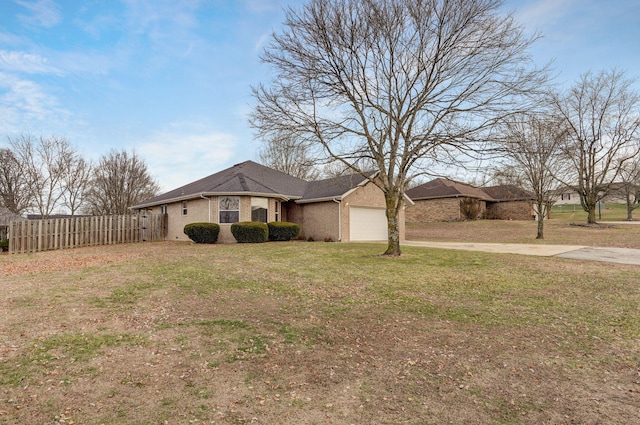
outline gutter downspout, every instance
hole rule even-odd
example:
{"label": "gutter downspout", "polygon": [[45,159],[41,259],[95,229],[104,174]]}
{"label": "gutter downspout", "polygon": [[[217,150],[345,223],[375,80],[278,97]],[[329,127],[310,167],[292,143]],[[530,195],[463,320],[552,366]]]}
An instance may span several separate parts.
{"label": "gutter downspout", "polygon": [[208,199],[208,222],[211,223],[211,197],[206,197],[202,194],[200,194],[200,197],[203,199]]}
{"label": "gutter downspout", "polygon": [[338,204],[338,226],[339,224],[338,231],[338,241],[341,242],[342,240],[342,226],[341,207],[341,201],[335,198],[332,200]]}

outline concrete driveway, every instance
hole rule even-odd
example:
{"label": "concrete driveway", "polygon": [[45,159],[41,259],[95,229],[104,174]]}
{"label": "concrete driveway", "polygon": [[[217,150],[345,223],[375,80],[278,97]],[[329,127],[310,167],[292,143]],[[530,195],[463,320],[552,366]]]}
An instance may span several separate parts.
{"label": "concrete driveway", "polygon": [[497,253],[505,253],[540,256],[551,256],[572,259],[609,262],[624,264],[640,265],[640,249],[612,248],[598,248],[582,246],[564,245],[547,245],[492,243],[441,242],[417,241],[407,241],[402,244],[408,246],[418,246],[436,248],[477,251]]}

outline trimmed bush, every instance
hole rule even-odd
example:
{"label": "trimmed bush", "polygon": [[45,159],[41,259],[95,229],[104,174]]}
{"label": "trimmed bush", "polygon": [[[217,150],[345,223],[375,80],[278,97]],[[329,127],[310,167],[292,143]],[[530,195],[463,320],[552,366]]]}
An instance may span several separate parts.
{"label": "trimmed bush", "polygon": [[0,252],[3,252],[8,251],[9,243],[9,239],[0,239]]}
{"label": "trimmed bush", "polygon": [[231,232],[238,243],[262,243],[268,241],[268,227],[266,223],[260,222],[239,222],[231,225]]}
{"label": "trimmed bush", "polygon": [[271,222],[267,224],[268,226],[268,234],[269,240],[274,241],[289,241],[296,238],[300,233],[300,227],[298,224],[287,222]]}
{"label": "trimmed bush", "polygon": [[196,243],[205,244],[213,244],[217,241],[220,230],[220,226],[215,223],[201,222],[199,223],[193,223],[187,224],[184,228],[184,232],[190,239]]}
{"label": "trimmed bush", "polygon": [[467,220],[477,220],[480,214],[481,206],[480,202],[476,199],[470,198],[464,198],[460,200],[460,208],[463,215]]}

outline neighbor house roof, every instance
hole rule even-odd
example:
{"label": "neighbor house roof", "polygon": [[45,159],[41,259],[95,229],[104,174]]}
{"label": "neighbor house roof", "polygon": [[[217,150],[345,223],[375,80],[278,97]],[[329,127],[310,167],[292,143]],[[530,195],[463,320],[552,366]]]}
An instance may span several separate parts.
{"label": "neighbor house roof", "polygon": [[514,185],[498,185],[500,186],[483,187],[482,190],[488,194],[493,200],[498,201],[505,201],[528,200],[534,199],[532,193]]}
{"label": "neighbor house roof", "polygon": [[456,197],[463,197],[483,199],[487,198],[488,194],[476,187],[463,183],[442,178],[438,178],[406,191],[406,194],[414,201],[419,200],[445,198]]}
{"label": "neighbor house roof", "polygon": [[366,183],[367,179],[361,175],[351,175],[318,181],[310,182],[294,177],[251,161],[246,161],[224,170],[147,200],[131,208],[138,209],[205,196],[234,195],[246,195],[279,198],[283,200],[295,200],[302,203],[336,199],[340,199],[345,196],[358,186]]}
{"label": "neighbor house roof", "polygon": [[488,187],[475,187],[471,185],[443,178],[438,178],[431,181],[406,191],[406,193],[413,201],[457,197],[461,197],[474,198],[493,202],[523,200],[529,200],[534,198],[531,193],[514,185],[504,185]]}

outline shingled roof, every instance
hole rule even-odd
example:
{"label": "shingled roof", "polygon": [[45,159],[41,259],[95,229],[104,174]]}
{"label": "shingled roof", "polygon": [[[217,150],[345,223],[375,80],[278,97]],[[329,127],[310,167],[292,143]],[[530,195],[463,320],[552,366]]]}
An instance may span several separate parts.
{"label": "shingled roof", "polygon": [[246,161],[224,170],[147,200],[133,207],[134,210],[204,196],[233,195],[242,195],[259,196],[279,198],[283,200],[296,200],[303,203],[321,201],[327,199],[340,199],[367,179],[360,175],[351,175],[318,181],[308,182],[254,162]]}
{"label": "shingled roof", "polygon": [[533,195],[527,191],[520,188],[514,185],[504,185],[478,188],[468,184],[442,178],[438,178],[431,181],[406,191],[406,193],[413,201],[444,198],[459,197],[473,198],[487,201],[496,202],[522,200],[528,200],[533,199]]}
{"label": "shingled roof", "polygon": [[527,200],[535,199],[532,193],[514,185],[502,185],[498,186],[484,187],[481,189],[488,194],[494,200],[498,202],[502,201],[506,201]]}
{"label": "shingled roof", "polygon": [[350,174],[333,178],[309,182],[308,183],[303,196],[296,202],[300,203],[317,202],[323,200],[329,200],[343,197],[360,185],[367,181],[365,177],[359,174]]}
{"label": "shingled roof", "polygon": [[480,189],[467,184],[442,178],[438,178],[431,181],[406,191],[406,193],[413,201],[420,200],[456,197],[464,197],[481,199],[485,200],[490,196]]}

